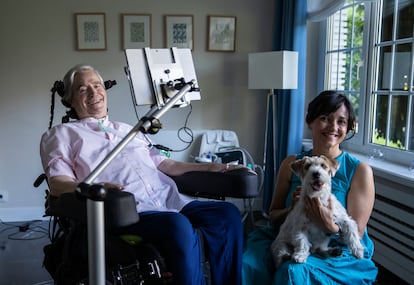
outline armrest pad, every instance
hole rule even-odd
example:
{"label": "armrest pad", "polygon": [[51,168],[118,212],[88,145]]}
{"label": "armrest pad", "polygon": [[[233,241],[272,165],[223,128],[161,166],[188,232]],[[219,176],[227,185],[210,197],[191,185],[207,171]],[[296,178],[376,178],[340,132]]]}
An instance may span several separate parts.
{"label": "armrest pad", "polygon": [[192,196],[209,198],[224,199],[225,197],[242,198],[250,198],[258,196],[258,176],[253,173],[242,169],[239,169],[222,173],[220,172],[196,171],[188,172],[178,176],[173,176],[171,177],[177,185],[180,193]]}
{"label": "armrest pad", "polygon": [[[106,227],[110,229],[129,225],[139,221],[139,217],[136,208],[136,203],[133,194],[124,191],[114,190],[107,190],[107,196],[104,201],[105,221]],[[86,198],[82,197],[78,194],[74,192],[67,192],[69,193],[64,193],[58,197],[52,196],[49,193],[48,200],[49,207],[46,211],[47,215],[73,219],[82,223],[87,223],[87,213]]]}

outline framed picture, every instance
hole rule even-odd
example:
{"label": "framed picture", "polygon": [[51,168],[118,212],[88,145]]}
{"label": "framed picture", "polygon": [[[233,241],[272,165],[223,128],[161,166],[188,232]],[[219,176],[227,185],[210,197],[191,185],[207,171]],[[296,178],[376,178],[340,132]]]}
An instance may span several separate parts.
{"label": "framed picture", "polygon": [[193,41],[193,15],[165,15],[165,41],[167,47],[188,48],[193,50],[194,46]]}
{"label": "framed picture", "polygon": [[76,46],[77,50],[106,50],[106,36],[105,17],[105,13],[75,13],[76,30],[77,44]]}
{"label": "framed picture", "polygon": [[234,52],[236,43],[236,17],[232,16],[208,16],[208,51],[225,51]]}
{"label": "framed picture", "polygon": [[151,47],[151,14],[122,14],[122,45],[123,49],[136,49],[148,47]]}

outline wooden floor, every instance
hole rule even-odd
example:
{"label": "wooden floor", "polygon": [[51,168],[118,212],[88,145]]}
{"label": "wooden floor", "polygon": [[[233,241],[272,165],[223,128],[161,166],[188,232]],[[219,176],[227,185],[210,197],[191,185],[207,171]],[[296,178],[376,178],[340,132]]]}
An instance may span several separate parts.
{"label": "wooden floor", "polygon": [[[0,221],[0,284],[11,285],[40,285],[53,284],[53,281],[48,273],[42,266],[43,258],[43,247],[49,243],[48,232],[48,221],[38,221],[5,223]],[[376,285],[406,285],[408,284],[383,268],[379,265],[379,273]]]}

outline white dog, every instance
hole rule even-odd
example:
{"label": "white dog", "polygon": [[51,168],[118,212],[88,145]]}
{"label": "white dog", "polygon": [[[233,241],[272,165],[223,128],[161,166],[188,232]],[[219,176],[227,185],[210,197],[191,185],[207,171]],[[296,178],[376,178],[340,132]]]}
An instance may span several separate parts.
{"label": "white dog", "polygon": [[314,198],[318,196],[323,206],[328,206],[330,196],[333,202],[334,216],[334,221],[339,227],[342,240],[350,249],[351,253],[358,258],[362,258],[364,249],[360,241],[356,222],[348,215],[345,209],[331,192],[331,179],[335,174],[339,167],[339,163],[335,160],[328,159],[324,156],[313,156],[294,161],[290,165],[293,172],[301,178],[302,186],[299,199],[287,216],[285,222],[281,225],[280,232],[272,244],[271,248],[276,268],[285,260],[290,258],[298,263],[302,263],[306,262],[308,256],[312,253],[318,253],[325,257],[330,256],[338,256],[342,254],[341,248],[337,247],[329,247],[330,235],[323,231],[308,218],[305,212],[305,201],[306,197]]}

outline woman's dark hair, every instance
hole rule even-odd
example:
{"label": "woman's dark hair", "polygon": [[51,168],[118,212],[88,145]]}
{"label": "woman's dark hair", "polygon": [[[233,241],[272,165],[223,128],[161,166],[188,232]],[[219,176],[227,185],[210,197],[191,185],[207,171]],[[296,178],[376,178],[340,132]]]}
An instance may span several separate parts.
{"label": "woman's dark hair", "polygon": [[331,90],[327,90],[322,92],[309,103],[306,118],[306,123],[309,124],[322,115],[327,115],[336,111],[343,105],[347,108],[349,117],[348,120],[347,133],[352,132],[352,137],[355,132],[356,123],[356,119],[354,110],[352,105],[348,98],[344,95],[335,91]]}

